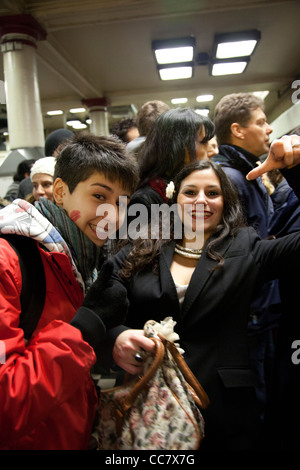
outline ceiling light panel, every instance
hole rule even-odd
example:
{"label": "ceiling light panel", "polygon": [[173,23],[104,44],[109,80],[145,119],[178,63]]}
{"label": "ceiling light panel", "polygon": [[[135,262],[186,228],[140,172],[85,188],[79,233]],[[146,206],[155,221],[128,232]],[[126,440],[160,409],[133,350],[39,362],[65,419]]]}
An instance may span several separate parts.
{"label": "ceiling light panel", "polygon": [[160,78],[163,80],[167,80],[186,79],[191,78],[193,74],[193,71],[192,66],[184,66],[180,67],[173,67],[163,68],[159,69]]}
{"label": "ceiling light panel", "polygon": [[188,62],[192,61],[194,57],[195,41],[195,37],[184,37],[186,38],[181,38],[161,40],[156,40],[152,42],[152,49],[154,53],[157,64],[161,65],[164,64],[170,64],[175,63]]}
{"label": "ceiling light panel", "polygon": [[257,40],[247,40],[249,41],[244,41],[228,42],[222,43],[217,46],[216,58],[222,59],[247,56],[251,55],[257,43]]}
{"label": "ceiling light panel", "polygon": [[246,61],[225,62],[225,61],[217,63],[212,64],[212,70],[211,74],[214,76],[230,75],[235,74],[240,74],[244,72],[247,66],[248,62],[245,60]]}
{"label": "ceiling light panel", "polygon": [[156,59],[158,64],[168,64],[173,63],[188,62],[193,60],[193,58],[194,52],[193,47],[179,47],[177,48],[172,48],[156,50],[155,53]]}
{"label": "ceiling light panel", "polygon": [[253,53],[256,46],[260,40],[261,36],[260,31],[256,30],[251,30],[247,31],[238,32],[219,34],[215,35],[213,49],[213,57],[219,59],[223,59],[239,57],[251,56]]}

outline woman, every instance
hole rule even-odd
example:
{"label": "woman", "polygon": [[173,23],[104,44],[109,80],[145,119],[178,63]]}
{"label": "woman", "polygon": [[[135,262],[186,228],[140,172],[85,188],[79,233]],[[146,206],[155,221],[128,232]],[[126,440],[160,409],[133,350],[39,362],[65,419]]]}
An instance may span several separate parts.
{"label": "woman", "polygon": [[[236,191],[220,166],[208,161],[197,162],[182,169],[175,182],[175,197],[183,215],[184,230],[181,240],[137,240],[122,249],[114,258],[114,284],[126,286],[128,299],[130,304],[125,324],[130,328],[142,329],[145,322],[150,319],[160,321],[169,315],[177,322],[176,331],[179,335],[181,347],[185,350],[185,359],[209,396],[211,404],[203,413],[206,424],[206,434],[201,449],[226,449],[235,450],[258,449],[261,442],[259,413],[255,391],[255,377],[250,367],[247,344],[247,322],[251,300],[256,288],[265,281],[283,275],[287,276],[300,264],[300,236],[298,232],[278,240],[261,240],[252,227],[245,227]],[[135,353],[141,346],[150,352],[151,346],[139,331],[126,330],[123,326],[114,330],[116,338],[113,353],[115,362],[130,373],[141,373],[140,365],[135,360]],[[197,237],[191,252],[192,233],[195,235],[196,223],[202,217],[203,221],[204,237]]]}
{"label": "woman", "polygon": [[[151,208],[151,204],[160,204],[167,202],[166,193],[166,187],[169,182],[174,179],[179,170],[187,163],[205,158],[207,157],[204,145],[214,134],[214,124],[207,118],[202,117],[189,108],[176,108],[167,111],[160,115],[154,123],[138,157],[140,168],[140,182],[139,187],[131,199],[130,207],[136,204],[141,204],[145,205],[149,215]],[[129,214],[129,220],[136,215],[135,211],[130,209]]]}

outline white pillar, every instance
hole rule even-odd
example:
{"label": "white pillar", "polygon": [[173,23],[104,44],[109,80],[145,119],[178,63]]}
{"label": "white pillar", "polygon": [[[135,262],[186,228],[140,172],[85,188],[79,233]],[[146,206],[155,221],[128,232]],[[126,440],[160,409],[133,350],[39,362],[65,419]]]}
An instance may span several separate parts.
{"label": "white pillar", "polygon": [[90,132],[95,135],[99,136],[103,135],[105,136],[109,135],[108,116],[107,107],[109,103],[106,98],[96,98],[94,99],[90,99],[82,100],[82,103],[88,107],[91,121],[90,128]]}
{"label": "white pillar", "polygon": [[10,148],[14,149],[38,147],[44,147],[44,130],[39,91],[36,58],[36,42],[40,39],[45,39],[46,34],[35,20],[28,15],[19,15],[11,17],[2,17],[0,26],[1,38],[1,50],[3,54],[6,102]]}

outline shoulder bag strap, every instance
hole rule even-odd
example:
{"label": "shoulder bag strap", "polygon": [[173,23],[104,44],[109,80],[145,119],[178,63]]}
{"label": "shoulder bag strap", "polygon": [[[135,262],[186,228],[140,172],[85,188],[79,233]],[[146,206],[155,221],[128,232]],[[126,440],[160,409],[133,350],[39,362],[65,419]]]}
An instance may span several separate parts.
{"label": "shoulder bag strap", "polygon": [[46,287],[44,266],[36,243],[33,239],[21,235],[9,234],[1,234],[1,237],[6,239],[6,240],[14,250],[18,256],[22,277],[22,288],[20,298],[21,310],[19,327],[23,329],[25,338],[30,339],[36,327],[41,315],[44,306]]}

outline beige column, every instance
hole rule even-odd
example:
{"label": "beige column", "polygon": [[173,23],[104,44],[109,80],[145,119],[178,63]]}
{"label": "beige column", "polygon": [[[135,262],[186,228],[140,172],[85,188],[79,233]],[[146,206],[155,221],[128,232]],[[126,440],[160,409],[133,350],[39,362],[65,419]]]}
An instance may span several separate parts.
{"label": "beige column", "polygon": [[10,146],[11,150],[37,147],[44,148],[44,130],[40,99],[36,59],[37,40],[42,40],[46,38],[46,33],[31,15],[14,15],[12,16],[0,17],[1,52],[3,53],[5,87],[6,103]]}
{"label": "beige column", "polygon": [[86,106],[89,110],[90,120],[91,118],[90,131],[91,133],[98,136],[103,135],[109,135],[108,117],[108,113],[107,109],[109,104],[108,98],[103,97],[99,98],[86,99],[82,100],[82,104]]}

